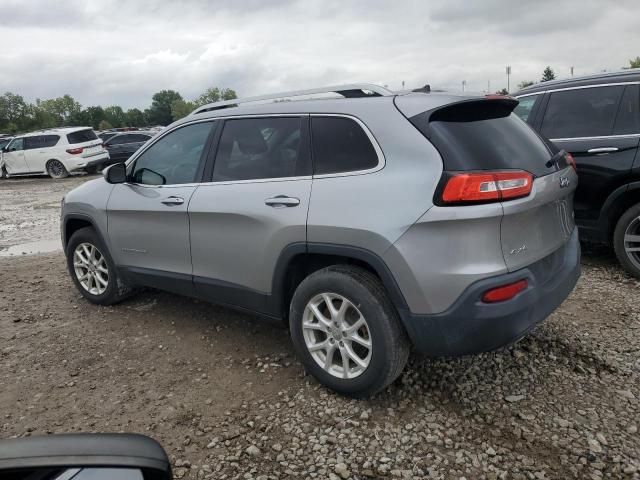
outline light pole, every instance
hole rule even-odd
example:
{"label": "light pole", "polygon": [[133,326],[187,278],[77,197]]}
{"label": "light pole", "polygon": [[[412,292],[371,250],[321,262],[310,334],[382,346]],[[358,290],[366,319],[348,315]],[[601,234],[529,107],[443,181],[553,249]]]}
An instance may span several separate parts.
{"label": "light pole", "polygon": [[574,68],[572,65],[570,68],[570,72],[572,77],[574,76]]}
{"label": "light pole", "polygon": [[511,91],[510,90],[510,82],[511,66],[506,66],[507,84],[507,92]]}
{"label": "light pole", "polygon": [[466,81],[467,80],[462,80],[462,89],[463,93],[465,91]]}

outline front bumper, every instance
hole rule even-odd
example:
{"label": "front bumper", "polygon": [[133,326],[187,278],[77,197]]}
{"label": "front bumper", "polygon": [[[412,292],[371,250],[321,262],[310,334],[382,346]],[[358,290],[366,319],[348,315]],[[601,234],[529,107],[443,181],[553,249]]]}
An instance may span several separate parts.
{"label": "front bumper", "polygon": [[[458,300],[447,310],[439,314],[417,315],[405,310],[399,312],[416,350],[431,356],[458,356],[489,351],[514,342],[520,338],[554,311],[572,291],[580,275],[580,247],[577,228],[565,245],[548,256],[520,270],[478,281],[469,286]],[[481,302],[482,294],[491,288],[517,281],[522,279],[528,279],[528,288],[512,299],[504,302],[489,304]]]}

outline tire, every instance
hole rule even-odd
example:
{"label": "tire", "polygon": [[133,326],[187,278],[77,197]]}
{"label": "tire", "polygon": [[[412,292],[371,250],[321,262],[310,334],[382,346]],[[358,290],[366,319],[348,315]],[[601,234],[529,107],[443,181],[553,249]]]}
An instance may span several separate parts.
{"label": "tire", "polygon": [[[301,282],[294,293],[290,307],[290,327],[293,344],[306,370],[322,384],[341,394],[358,398],[368,397],[384,389],[400,375],[406,364],[410,350],[410,343],[396,311],[379,279],[365,269],[347,265],[336,265],[314,272]],[[346,300],[351,304],[346,306],[346,314],[343,319],[329,327],[318,318],[311,305],[327,320],[331,316],[327,304],[327,298],[335,311],[340,310]],[[349,332],[349,326],[354,326],[357,318],[364,318],[365,324],[354,332]],[[344,378],[344,354],[348,357],[347,378]],[[326,368],[330,348],[334,348],[329,368]],[[309,351],[315,344],[324,344],[326,348]],[[353,354],[360,358],[360,365],[353,360]],[[365,347],[363,343],[368,343],[370,348]],[[357,341],[349,340],[357,337]]]}
{"label": "tire", "polygon": [[0,179],[7,179],[8,177],[8,175],[4,165],[0,167]]}
{"label": "tire", "polygon": [[[67,264],[70,276],[76,287],[85,298],[94,304],[105,305],[111,305],[119,302],[129,296],[132,290],[129,286],[125,284],[119,276],[115,265],[107,249],[93,228],[86,227],[76,231],[71,237],[66,248]],[[93,260],[91,266],[84,260]],[[86,274],[93,278],[81,278]],[[94,248],[97,253],[91,254]]]}
{"label": "tire", "polygon": [[[614,230],[613,241],[614,250],[620,263],[627,272],[636,278],[640,278],[640,204],[636,204],[625,211],[619,219]],[[629,250],[637,248],[639,250]]]}
{"label": "tire", "polygon": [[64,165],[61,161],[54,159],[47,161],[46,168],[47,174],[54,179],[60,179],[68,177],[69,173]]}

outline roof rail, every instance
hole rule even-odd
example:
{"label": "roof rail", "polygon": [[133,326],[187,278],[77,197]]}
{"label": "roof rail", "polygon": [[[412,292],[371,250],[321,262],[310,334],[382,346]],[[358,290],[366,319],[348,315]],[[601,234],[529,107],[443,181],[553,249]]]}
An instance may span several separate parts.
{"label": "roof rail", "polygon": [[267,100],[275,100],[285,98],[326,93],[336,93],[348,98],[368,97],[377,96],[392,96],[393,92],[383,87],[377,85],[364,83],[362,84],[351,84],[325,87],[303,90],[285,92],[228,100],[207,104],[197,108],[190,114],[193,115],[209,111],[236,107],[241,104]]}

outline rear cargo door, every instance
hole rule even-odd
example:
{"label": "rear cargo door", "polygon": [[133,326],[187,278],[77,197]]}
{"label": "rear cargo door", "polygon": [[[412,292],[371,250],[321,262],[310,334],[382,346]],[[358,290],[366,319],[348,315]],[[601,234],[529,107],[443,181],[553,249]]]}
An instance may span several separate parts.
{"label": "rear cargo door", "polygon": [[554,173],[534,179],[532,193],[527,197],[503,202],[504,215],[501,226],[501,240],[503,253],[508,270],[514,271],[545,257],[561,247],[569,238],[574,229],[573,206],[573,194],[577,185],[577,176],[573,168],[567,167]]}
{"label": "rear cargo door", "polygon": [[[544,140],[512,111],[518,102],[507,98],[489,98],[456,103],[411,118],[412,123],[430,139],[442,155],[445,173],[525,171],[533,175],[532,189],[528,196],[501,202],[504,214],[500,225],[500,242],[508,271],[516,270],[544,257],[562,246],[568,239],[574,227],[572,198],[577,182],[575,171],[568,165],[565,157],[558,154],[558,149],[549,142]],[[462,205],[451,208],[466,208]]]}

